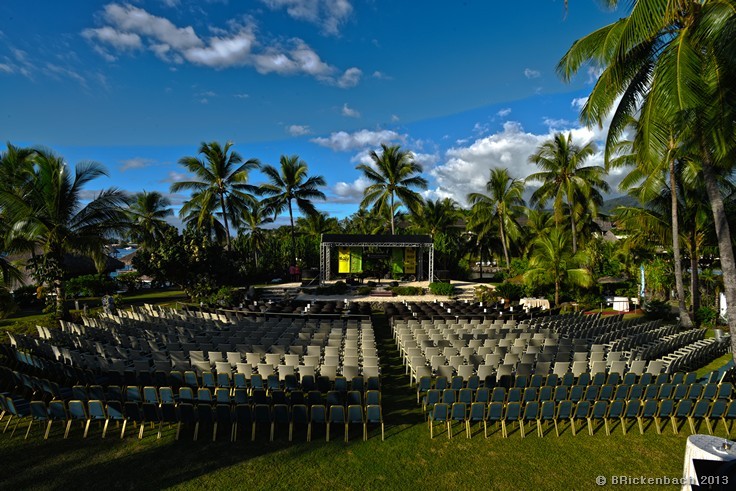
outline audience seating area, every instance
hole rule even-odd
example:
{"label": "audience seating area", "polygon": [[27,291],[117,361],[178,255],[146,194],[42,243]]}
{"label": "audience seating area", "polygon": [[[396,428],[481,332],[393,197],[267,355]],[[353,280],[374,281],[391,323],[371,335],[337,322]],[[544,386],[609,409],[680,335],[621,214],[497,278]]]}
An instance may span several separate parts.
{"label": "audience seating area", "polygon": [[267,426],[272,440],[277,429],[288,426],[290,441],[295,427],[305,426],[310,440],[313,425],[325,426],[328,440],[331,426],[343,426],[346,441],[350,425],[360,425],[366,439],[368,425],[375,423],[383,429],[378,356],[370,316],[327,313],[336,309],[320,305],[320,313],[246,316],[239,313],[201,313],[146,307],[83,319],[83,324],[61,322],[61,329],[38,328],[40,337],[13,335],[9,346],[4,346],[4,357],[14,369],[2,368],[0,407],[4,416],[17,421],[28,417],[27,437],[35,420],[47,424],[46,438],[55,420],[64,421],[66,438],[75,420],[83,423],[85,438],[92,421],[100,421],[104,438],[110,421],[122,422],[121,439],[129,421],[140,426],[138,438],[142,438],[146,422],[158,427],[159,438],[163,423],[177,424],[177,439],[182,426],[192,426],[195,441],[201,427],[211,428],[213,441],[224,430],[233,442],[243,432],[255,440],[258,429]]}
{"label": "audience seating area", "polygon": [[535,423],[539,435],[543,436],[542,423],[583,420],[592,435],[596,419],[604,425],[608,434],[610,421],[619,420],[625,432],[629,420],[637,421],[641,432],[645,419],[654,419],[659,432],[661,420],[670,420],[676,433],[679,420],[687,420],[693,432],[696,420],[704,420],[711,432],[711,420],[736,418],[736,405],[730,406],[734,388],[728,383],[719,385],[716,380],[706,385],[694,380],[694,372],[685,377],[682,372],[700,367],[728,351],[728,340],[705,339],[705,328],[680,331],[677,326],[637,319],[624,320],[622,314],[609,317],[555,314],[531,316],[526,311],[515,319],[511,311],[494,311],[488,317],[478,315],[479,305],[440,305],[444,312],[429,304],[405,303],[389,307],[393,335],[404,362],[406,373],[417,389],[417,401],[422,403],[432,436],[435,422],[445,424],[450,437],[453,422],[462,422],[469,437],[472,423],[499,422],[504,437],[508,434],[507,423],[518,423],[523,437],[526,423]]}

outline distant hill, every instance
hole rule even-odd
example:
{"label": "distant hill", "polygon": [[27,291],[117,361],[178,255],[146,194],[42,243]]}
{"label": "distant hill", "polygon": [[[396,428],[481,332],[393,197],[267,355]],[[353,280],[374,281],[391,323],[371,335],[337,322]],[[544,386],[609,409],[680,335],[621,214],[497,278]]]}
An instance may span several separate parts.
{"label": "distant hill", "polygon": [[619,197],[618,197],[607,200],[604,201],[602,206],[599,211],[601,214],[609,215],[616,207],[621,206],[640,206],[638,200],[628,195],[624,195]]}

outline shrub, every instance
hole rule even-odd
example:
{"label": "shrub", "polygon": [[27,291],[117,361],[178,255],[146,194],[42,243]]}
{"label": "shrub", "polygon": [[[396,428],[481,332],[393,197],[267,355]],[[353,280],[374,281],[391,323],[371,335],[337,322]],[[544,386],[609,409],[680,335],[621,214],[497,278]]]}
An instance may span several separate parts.
{"label": "shrub", "polygon": [[714,327],[717,323],[718,313],[716,309],[711,307],[706,306],[702,306],[696,311],[695,318],[698,323],[704,326],[710,327]]}
{"label": "shrub", "polygon": [[499,297],[511,300],[519,300],[525,293],[524,287],[525,286],[509,282],[504,282],[496,287],[496,292]]}
{"label": "shrub", "polygon": [[398,286],[396,287],[392,287],[391,290],[395,295],[409,295],[411,296],[424,295],[424,289],[420,287],[410,286]]}
{"label": "shrub", "polygon": [[35,285],[28,285],[17,288],[13,291],[13,297],[17,305],[22,308],[30,308],[43,305],[43,299],[39,298],[37,286]]}
{"label": "shrub", "polygon": [[360,295],[368,295],[372,292],[374,288],[370,286],[362,286],[358,287],[357,292]]}
{"label": "shrub", "polygon": [[136,271],[131,271],[129,272],[121,273],[116,277],[116,281],[122,286],[125,287],[128,293],[133,293],[138,289],[139,283],[142,275]]}
{"label": "shrub", "polygon": [[479,286],[475,287],[474,294],[476,301],[481,302],[485,304],[491,304],[496,302],[498,298],[498,294],[493,287],[482,285]]}
{"label": "shrub", "polygon": [[315,291],[315,295],[337,295],[342,294],[348,292],[350,287],[343,281],[338,281],[332,285],[317,287]]}
{"label": "shrub", "polygon": [[643,307],[644,313],[646,318],[653,319],[672,319],[672,310],[669,304],[663,301],[657,300],[650,300],[645,303]]}
{"label": "shrub", "polygon": [[450,283],[438,282],[434,282],[429,284],[429,288],[431,293],[435,295],[439,295],[448,296],[452,294],[454,290],[454,286]]}
{"label": "shrub", "polygon": [[84,275],[69,279],[66,283],[66,292],[69,297],[89,297],[100,296],[115,289],[115,283],[105,276],[93,274],[91,275]]}

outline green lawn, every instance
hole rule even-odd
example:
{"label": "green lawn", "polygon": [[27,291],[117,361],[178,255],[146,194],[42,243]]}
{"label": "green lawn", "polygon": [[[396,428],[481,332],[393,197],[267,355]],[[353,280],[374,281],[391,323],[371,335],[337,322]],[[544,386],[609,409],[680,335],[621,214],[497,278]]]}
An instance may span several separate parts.
{"label": "green lawn", "polygon": [[[344,443],[342,429],[334,427],[329,444],[324,441],[324,430],[318,428],[311,443],[305,442],[305,429],[296,430],[294,443],[288,443],[286,427],[277,432],[275,443],[268,442],[268,431],[259,432],[255,443],[241,434],[237,443],[230,443],[224,431],[213,444],[210,430],[200,432],[199,441],[192,442],[192,429],[182,431],[180,441],[174,441],[174,429],[165,429],[162,440],[156,440],[156,432],[148,429],[142,441],[138,441],[132,429],[128,429],[126,438],[121,441],[113,426],[104,441],[99,427],[94,427],[88,439],[83,441],[81,428],[75,425],[69,440],[63,440],[59,424],[48,441],[43,442],[40,429],[36,427],[28,441],[22,440],[25,424],[11,441],[8,433],[0,436],[0,487],[6,489],[57,489],[93,483],[101,489],[167,488],[334,489],[592,489],[597,476],[627,475],[653,477],[681,477],[688,428],[684,426],[676,436],[669,425],[661,436],[651,424],[642,437],[634,424],[625,437],[619,424],[614,425],[610,437],[601,426],[591,438],[583,428],[574,437],[568,424],[563,425],[561,437],[555,437],[554,427],[547,428],[544,438],[539,438],[530,427],[524,440],[516,427],[505,440],[496,427],[487,440],[476,425],[472,439],[467,439],[459,424],[454,426],[454,438],[450,440],[444,431],[438,429],[432,441],[411,388],[385,321],[379,316],[376,327],[383,372],[382,387],[386,440],[382,443],[379,430],[373,430],[368,441],[363,443],[358,427],[352,427],[350,443]],[[725,437],[724,428],[719,425],[716,433]]]}

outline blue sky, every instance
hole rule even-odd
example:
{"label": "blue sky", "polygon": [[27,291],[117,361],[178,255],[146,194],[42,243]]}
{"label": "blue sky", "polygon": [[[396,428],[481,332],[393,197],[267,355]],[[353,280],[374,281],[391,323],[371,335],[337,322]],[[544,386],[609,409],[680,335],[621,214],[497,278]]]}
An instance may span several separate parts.
{"label": "blue sky", "polygon": [[[491,1],[267,0],[142,0],[125,2],[4,0],[0,5],[0,137],[17,145],[43,145],[58,151],[70,164],[93,159],[105,165],[111,177],[92,182],[89,192],[113,185],[132,192],[144,189],[168,192],[171,182],[184,178],[184,169],[176,163],[181,156],[195,155],[201,141],[233,141],[240,154],[277,166],[281,154],[297,154],[309,164],[311,173],[326,177],[328,200],[318,208],[340,218],[357,210],[365,183],[355,167],[383,142],[398,144],[414,153],[430,183],[426,198],[452,197],[462,203],[466,193],[481,190],[493,166],[508,167],[514,177],[524,177],[535,169],[525,161],[535,148],[556,131],[572,131],[578,142],[599,141],[605,130],[581,128],[577,120],[580,101],[592,87],[596,70],[584,70],[568,85],[555,75],[555,65],[574,40],[620,17],[623,13],[606,11],[596,1],[572,2],[566,14],[562,0]],[[263,182],[260,173],[253,172],[251,183]],[[187,196],[171,196],[176,205]]]}

